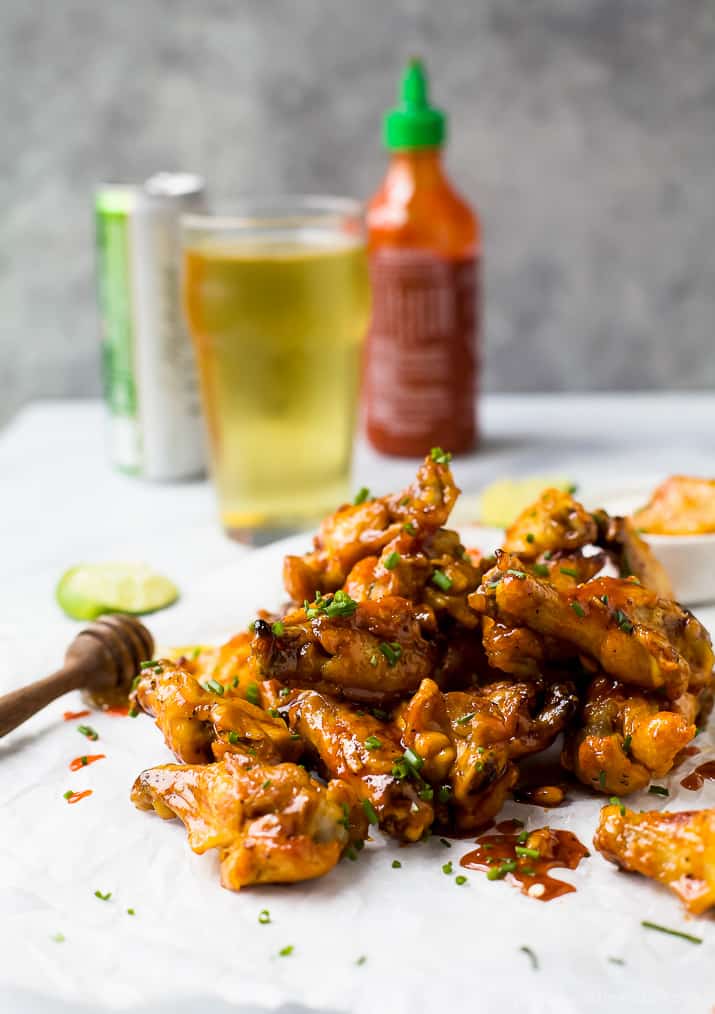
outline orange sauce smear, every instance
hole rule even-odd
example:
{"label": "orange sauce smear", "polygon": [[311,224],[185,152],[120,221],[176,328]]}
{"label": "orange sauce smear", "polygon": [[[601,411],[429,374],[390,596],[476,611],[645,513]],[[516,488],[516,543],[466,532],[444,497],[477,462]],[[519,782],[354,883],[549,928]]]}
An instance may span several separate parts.
{"label": "orange sauce smear", "polygon": [[81,792],[73,792],[70,796],[66,797],[69,804],[74,804],[89,796],[93,793],[93,790],[89,789]]}
{"label": "orange sauce smear", "polygon": [[[573,885],[549,876],[549,871],[555,868],[576,869],[583,858],[591,854],[573,833],[565,830],[557,830],[546,827],[532,831],[524,842],[519,842],[519,822],[505,821],[496,826],[497,833],[485,835],[477,839],[477,848],[461,858],[461,865],[465,868],[484,871],[497,870],[503,863],[515,866],[499,878],[520,886],[521,893],[540,901],[549,901],[576,890]],[[542,856],[520,856],[516,851],[516,847],[532,847],[538,840]]]}
{"label": "orange sauce smear", "polygon": [[701,788],[706,780],[715,780],[715,761],[709,761],[700,765],[684,778],[680,782],[681,786],[691,791],[695,791]]}
{"label": "orange sauce smear", "polygon": [[106,757],[104,754],[98,754],[94,755],[83,755],[75,758],[70,762],[69,767],[71,771],[76,771],[97,761]]}
{"label": "orange sauce smear", "polygon": [[129,709],[128,705],[124,706],[115,706],[106,708],[103,713],[109,715],[121,717],[128,717]]}
{"label": "orange sauce smear", "polygon": [[83,718],[91,714],[91,710],[82,710],[75,712],[71,711],[67,711],[63,713],[63,721],[70,721],[78,719]]}

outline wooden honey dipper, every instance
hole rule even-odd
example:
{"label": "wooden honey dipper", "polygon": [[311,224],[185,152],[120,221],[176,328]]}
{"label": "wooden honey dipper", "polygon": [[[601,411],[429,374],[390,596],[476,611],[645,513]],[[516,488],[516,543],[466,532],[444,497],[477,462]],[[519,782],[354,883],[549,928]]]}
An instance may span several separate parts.
{"label": "wooden honey dipper", "polygon": [[79,633],[67,649],[63,667],[47,677],[0,697],[0,737],[4,736],[58,697],[72,690],[81,689],[111,701],[126,700],[133,678],[139,671],[141,662],[152,658],[154,649],[153,637],[143,624],[133,617],[116,614],[102,616]]}

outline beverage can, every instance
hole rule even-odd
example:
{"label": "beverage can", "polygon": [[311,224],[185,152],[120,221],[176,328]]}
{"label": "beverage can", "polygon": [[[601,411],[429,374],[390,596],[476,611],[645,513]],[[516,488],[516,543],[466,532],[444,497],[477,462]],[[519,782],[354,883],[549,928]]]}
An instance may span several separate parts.
{"label": "beverage can", "polygon": [[140,185],[106,184],[98,189],[95,203],[99,305],[102,331],[102,367],[104,390],[110,417],[110,453],[114,463],[121,471],[155,480],[183,479],[202,474],[205,466],[204,441],[195,361],[181,306],[181,261],[179,219],[182,213],[203,210],[205,189],[203,178],[192,174],[161,172]]}

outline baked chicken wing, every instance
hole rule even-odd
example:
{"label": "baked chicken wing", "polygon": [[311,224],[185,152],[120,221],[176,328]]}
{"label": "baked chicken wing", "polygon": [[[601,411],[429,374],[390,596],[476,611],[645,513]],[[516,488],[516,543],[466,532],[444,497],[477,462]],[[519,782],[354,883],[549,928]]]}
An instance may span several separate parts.
{"label": "baked chicken wing", "polygon": [[616,805],[608,805],[601,810],[599,825],[594,838],[594,846],[610,861],[626,870],[640,873],[670,888],[680,899],[689,914],[701,915],[715,905],[715,809],[673,813],[653,811],[649,812],[638,812]]}
{"label": "baked chicken wing", "polygon": [[300,744],[293,739],[284,721],[269,714],[261,708],[240,698],[221,695],[208,691],[188,672],[167,660],[158,660],[153,666],[142,671],[132,695],[133,703],[155,719],[168,747],[181,762],[189,764],[207,763],[229,752],[243,753],[269,763],[297,759],[301,749]]}
{"label": "baked chicken wing", "polygon": [[395,597],[357,603],[340,590],[333,596],[321,596],[307,608],[295,610],[282,619],[280,632],[261,620],[256,621],[253,651],[262,679],[274,679],[289,686],[312,687],[355,700],[380,704],[415,690],[423,678],[432,672],[435,659],[435,645],[423,637],[425,614],[406,599]]}
{"label": "baked chicken wing", "polygon": [[687,690],[695,691],[709,683],[712,677],[713,653],[709,635],[695,617],[670,600],[662,599],[635,581],[602,577],[581,584],[568,591],[556,587],[526,571],[517,557],[497,551],[497,567],[486,573],[479,589],[468,598],[473,609],[508,625],[521,626],[571,645],[575,654],[583,654],[598,664],[602,670],[621,681],[651,690],[662,690],[673,700]]}
{"label": "baked chicken wing", "polygon": [[690,714],[679,713],[673,705],[604,676],[599,676],[592,681],[588,688],[583,708],[582,725],[569,733],[562,754],[562,765],[576,774],[580,781],[603,793],[624,795],[645,787],[655,777],[662,777],[670,771],[677,755],[693,738],[697,731],[693,721],[693,706],[682,708]]}
{"label": "baked chicken wing", "polygon": [[367,556],[379,555],[384,547],[404,530],[423,536],[438,529],[446,523],[459,492],[454,483],[446,454],[436,453],[427,457],[419,469],[415,481],[402,493],[344,506],[323,521],[315,538],[313,551],[302,556],[286,556],[284,564],[284,583],[289,596],[297,603],[313,600],[318,592],[325,593],[335,591],[343,586],[350,571],[358,561]]}
{"label": "baked chicken wing", "polygon": [[359,798],[367,800],[377,817],[381,828],[394,837],[406,841],[418,841],[434,820],[433,807],[427,799],[421,798],[419,788],[408,779],[401,745],[395,728],[368,713],[351,708],[324,694],[307,690],[298,693],[289,709],[289,725],[314,752],[325,772],[349,784]]}
{"label": "baked chicken wing", "polygon": [[190,847],[199,854],[216,847],[220,850],[221,883],[228,889],[237,890],[251,884],[296,882],[327,874],[351,842],[362,842],[368,828],[365,813],[348,785],[334,780],[323,786],[295,764],[265,765],[237,755],[226,755],[221,762],[205,765],[164,765],[143,771],[134,783],[131,799],[140,810],[154,810],[164,819],[178,817],[186,827]]}

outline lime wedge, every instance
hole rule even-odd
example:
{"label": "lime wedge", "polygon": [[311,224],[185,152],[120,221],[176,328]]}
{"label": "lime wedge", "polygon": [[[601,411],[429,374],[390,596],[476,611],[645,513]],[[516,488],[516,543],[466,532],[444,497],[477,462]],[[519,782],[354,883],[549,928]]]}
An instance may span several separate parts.
{"label": "lime wedge", "polygon": [[167,607],[178,598],[178,589],[169,579],[143,564],[106,563],[102,564],[85,564],[69,569],[59,581],[56,590],[57,601],[67,615],[77,620],[92,620],[104,613],[117,612],[135,614],[145,614]]}
{"label": "lime wedge", "polygon": [[540,493],[547,488],[555,488],[569,492],[574,492],[576,488],[572,480],[559,476],[532,476],[517,480],[505,479],[495,481],[483,490],[480,501],[480,523],[488,526],[505,528],[512,524],[523,510],[539,497]]}

